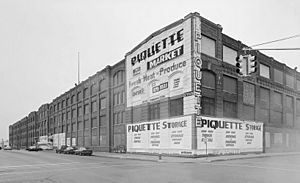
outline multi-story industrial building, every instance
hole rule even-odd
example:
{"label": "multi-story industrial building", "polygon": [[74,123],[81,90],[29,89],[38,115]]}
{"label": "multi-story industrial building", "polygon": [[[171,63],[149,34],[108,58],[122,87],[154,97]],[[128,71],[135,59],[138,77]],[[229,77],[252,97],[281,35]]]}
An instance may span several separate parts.
{"label": "multi-story industrial building", "polygon": [[12,146],[13,142],[13,126],[11,125],[9,125],[9,146],[13,147]]}
{"label": "multi-story industrial building", "polygon": [[28,115],[27,128],[27,140],[28,138],[27,142],[26,147],[31,146],[35,144],[36,144],[37,139],[35,138],[36,132],[37,116],[37,112],[35,111],[33,112],[32,112]]}
{"label": "multi-story industrial building", "polygon": [[[53,100],[50,104],[40,108],[37,113],[38,120],[36,137],[45,136],[56,148],[61,145],[82,146],[87,146],[100,151],[111,151],[116,147],[120,145],[126,146],[129,152],[165,153],[187,155],[204,154],[207,146],[208,153],[217,154],[250,152],[289,151],[300,149],[300,73],[280,62],[259,52],[247,51],[246,54],[256,55],[258,64],[257,71],[249,76],[243,77],[236,73],[236,58],[246,45],[222,33],[222,27],[202,17],[197,13],[191,13],[185,17],[155,32],[126,54],[124,59],[112,67],[108,66],[104,69]],[[21,147],[29,143],[25,123],[29,121],[27,117],[11,126],[10,135],[14,147]]]}

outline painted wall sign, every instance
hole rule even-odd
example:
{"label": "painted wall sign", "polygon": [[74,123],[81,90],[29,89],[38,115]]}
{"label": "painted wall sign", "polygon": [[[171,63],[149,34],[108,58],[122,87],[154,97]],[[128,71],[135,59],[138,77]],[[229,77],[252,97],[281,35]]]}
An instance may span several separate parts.
{"label": "painted wall sign", "polygon": [[201,89],[202,81],[202,73],[201,69],[202,69],[201,49],[201,21],[199,17],[195,17],[193,20],[193,25],[194,37],[193,44],[194,48],[193,55],[193,82],[194,102],[195,100],[194,105],[196,116],[196,121],[199,121],[201,113],[201,101],[202,93]]}
{"label": "painted wall sign", "polygon": [[183,151],[186,152],[191,150],[191,130],[192,116],[184,116],[182,117],[169,119],[156,121],[147,122],[131,124],[127,124],[127,152],[155,152],[157,153],[162,152],[166,153],[175,152],[179,153]]}
{"label": "painted wall sign", "polygon": [[192,63],[191,58],[191,19],[187,19],[173,28],[168,29],[155,36],[131,53],[126,55],[126,75],[127,81],[126,85],[127,89],[127,107],[139,105],[151,101],[158,100],[162,98],[169,97],[192,91],[191,72]]}
{"label": "painted wall sign", "polygon": [[206,147],[205,140],[203,139],[207,139],[208,149],[210,153],[215,154],[237,153],[246,152],[262,152],[263,148],[263,123],[258,122],[244,121],[233,119],[219,118],[205,117],[201,116],[200,120],[196,121],[197,133],[197,149],[204,152]]}

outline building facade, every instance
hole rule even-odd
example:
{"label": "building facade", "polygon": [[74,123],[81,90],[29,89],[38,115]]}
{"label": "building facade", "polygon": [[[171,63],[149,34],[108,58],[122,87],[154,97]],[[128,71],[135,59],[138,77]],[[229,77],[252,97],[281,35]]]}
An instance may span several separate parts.
{"label": "building facade", "polygon": [[126,146],[129,152],[182,154],[187,155],[202,154],[206,151],[205,147],[209,145],[208,152],[214,154],[252,152],[295,151],[300,149],[300,73],[277,61],[257,51],[248,53],[256,56],[258,64],[257,72],[247,77],[241,77],[236,72],[235,59],[246,45],[222,33],[222,27],[202,17],[197,13],[191,13],[182,19],[156,31],[125,55],[125,59],[112,66],[107,67],[53,100],[50,104],[45,104],[36,112],[37,120],[34,133],[32,129],[33,123],[29,116],[10,126],[10,137],[12,146],[20,148],[33,143],[33,138],[46,137],[47,141],[52,142],[54,147],[58,147],[62,145],[90,147],[97,151],[112,151],[120,146]]}
{"label": "building facade", "polygon": [[37,118],[38,120],[37,116],[37,112],[35,111],[33,112],[32,112],[28,115],[27,128],[27,136],[25,138],[27,137],[27,144],[25,145],[26,147],[30,146],[34,146],[32,145],[36,144],[37,139],[35,138],[36,136],[36,132]]}

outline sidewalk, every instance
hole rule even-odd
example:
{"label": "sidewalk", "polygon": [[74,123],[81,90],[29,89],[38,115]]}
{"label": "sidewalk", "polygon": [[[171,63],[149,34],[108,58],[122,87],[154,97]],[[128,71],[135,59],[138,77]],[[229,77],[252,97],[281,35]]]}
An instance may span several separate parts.
{"label": "sidewalk", "polygon": [[251,154],[233,155],[212,156],[210,157],[192,158],[178,157],[162,156],[160,160],[158,155],[147,155],[137,154],[123,153],[125,154],[119,153],[96,152],[92,153],[96,156],[101,157],[113,158],[122,159],[138,160],[145,161],[161,162],[176,163],[189,163],[206,162],[206,163],[218,161],[224,161],[231,160],[244,159],[259,158],[268,157],[279,156],[296,155],[300,155],[300,152],[292,152],[272,153]]}

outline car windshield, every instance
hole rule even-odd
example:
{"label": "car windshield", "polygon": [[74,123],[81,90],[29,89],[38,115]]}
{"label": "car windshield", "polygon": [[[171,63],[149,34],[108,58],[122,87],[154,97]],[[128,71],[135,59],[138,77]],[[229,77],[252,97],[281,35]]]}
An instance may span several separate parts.
{"label": "car windshield", "polygon": [[86,148],[84,147],[79,148],[82,150],[86,150]]}

